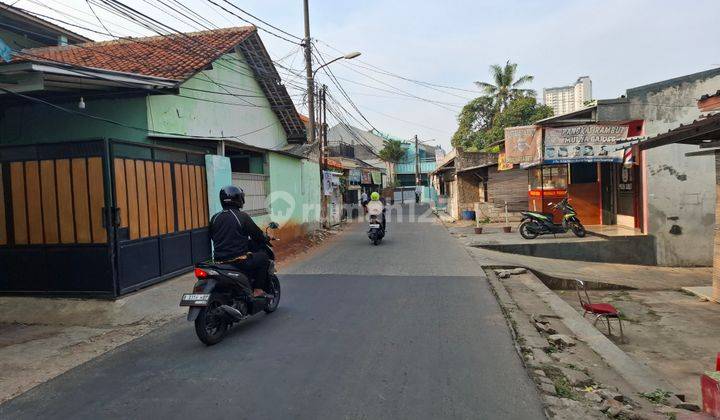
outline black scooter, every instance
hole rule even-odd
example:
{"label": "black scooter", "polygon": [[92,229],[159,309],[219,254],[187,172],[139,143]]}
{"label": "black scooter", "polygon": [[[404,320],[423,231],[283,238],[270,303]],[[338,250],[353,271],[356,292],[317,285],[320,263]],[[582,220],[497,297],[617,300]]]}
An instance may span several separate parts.
{"label": "black scooter", "polygon": [[253,251],[261,250],[269,255],[270,263],[268,271],[269,286],[265,297],[253,297],[253,288],[250,279],[233,265],[212,262],[198,263],[195,267],[195,275],[197,279],[192,293],[184,294],[181,299],[180,306],[189,306],[187,321],[194,321],[196,334],[201,341],[208,346],[216,344],[222,341],[231,325],[259,312],[263,311],[269,314],[276,310],[280,301],[281,291],[275,268],[275,256],[272,249],[271,238],[267,233],[268,229],[278,229],[277,223],[271,222],[265,230],[265,242],[261,244],[255,244]]}
{"label": "black scooter", "polygon": [[369,224],[368,237],[373,245],[378,245],[382,240],[385,234],[385,231],[383,227],[382,222],[377,215],[371,215],[370,217]]}
{"label": "black scooter", "polygon": [[523,219],[518,229],[522,237],[526,239],[534,239],[539,235],[565,233],[571,230],[577,237],[585,237],[586,231],[576,214],[575,210],[569,203],[567,197],[555,204],[549,203],[549,205],[561,212],[563,216],[562,223],[557,224],[552,221],[553,217],[551,213],[527,212],[521,212]]}

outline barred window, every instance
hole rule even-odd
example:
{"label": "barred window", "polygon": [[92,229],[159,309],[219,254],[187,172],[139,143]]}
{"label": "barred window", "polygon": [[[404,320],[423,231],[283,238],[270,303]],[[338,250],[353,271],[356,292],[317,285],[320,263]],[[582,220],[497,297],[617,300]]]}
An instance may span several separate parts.
{"label": "barred window", "polygon": [[267,198],[266,186],[268,176],[263,174],[241,173],[232,173],[232,184],[243,189],[245,196],[245,204],[243,210],[251,216],[266,214],[268,213],[266,198]]}

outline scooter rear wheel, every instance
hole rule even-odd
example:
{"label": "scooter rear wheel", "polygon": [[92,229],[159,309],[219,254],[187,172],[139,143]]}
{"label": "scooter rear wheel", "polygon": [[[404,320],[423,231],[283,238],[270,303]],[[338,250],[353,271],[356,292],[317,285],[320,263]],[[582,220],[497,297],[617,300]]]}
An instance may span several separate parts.
{"label": "scooter rear wheel", "polygon": [[526,220],[521,223],[518,229],[522,237],[526,239],[533,239],[535,238],[539,235],[531,229],[531,226],[535,223],[529,220]]}
{"label": "scooter rear wheel", "polygon": [[211,296],[207,306],[202,308],[195,321],[195,330],[200,341],[209,346],[219,343],[223,339],[227,332],[230,324],[226,319],[220,307],[223,303],[217,296]]}

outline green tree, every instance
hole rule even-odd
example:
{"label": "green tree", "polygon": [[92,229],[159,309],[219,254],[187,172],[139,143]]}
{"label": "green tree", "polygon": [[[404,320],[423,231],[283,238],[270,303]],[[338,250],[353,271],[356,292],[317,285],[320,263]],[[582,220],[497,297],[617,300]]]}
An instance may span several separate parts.
{"label": "green tree", "polygon": [[403,159],[405,155],[405,150],[402,141],[398,140],[385,140],[383,149],[379,150],[378,156],[389,164],[390,176],[391,183],[394,184],[395,182],[394,165],[399,162]]}
{"label": "green tree", "polygon": [[491,77],[494,83],[482,82],[475,82],[476,85],[481,88],[486,95],[492,97],[497,110],[503,110],[512,99],[523,96],[530,96],[534,97],[536,94],[535,90],[521,88],[521,86],[533,81],[535,77],[528,75],[524,75],[516,78],[517,68],[517,63],[512,63],[508,60],[503,67],[496,64],[490,66]]}
{"label": "green tree", "polygon": [[383,149],[379,150],[379,157],[384,160],[388,162],[394,163],[398,163],[405,155],[405,151],[402,145],[402,141],[398,140],[385,140]]}
{"label": "green tree", "polygon": [[517,97],[509,102],[505,109],[495,115],[491,127],[483,133],[481,145],[486,145],[504,138],[504,128],[509,127],[528,125],[532,124],[539,120],[553,116],[553,111],[551,107],[537,103],[537,100],[533,97]]}
{"label": "green tree", "polygon": [[481,143],[482,132],[486,131],[491,126],[495,111],[492,98],[488,96],[481,96],[471,101],[463,107],[462,111],[458,116],[458,129],[454,134],[451,141],[453,147],[466,149],[470,149],[475,147]]}

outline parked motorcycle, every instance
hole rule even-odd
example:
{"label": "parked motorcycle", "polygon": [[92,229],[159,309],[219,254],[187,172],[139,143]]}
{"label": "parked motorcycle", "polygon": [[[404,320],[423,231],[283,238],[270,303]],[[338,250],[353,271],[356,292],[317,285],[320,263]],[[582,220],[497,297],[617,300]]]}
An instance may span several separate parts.
{"label": "parked motorcycle", "polygon": [[256,248],[251,251],[264,251],[269,256],[270,264],[268,270],[269,290],[265,290],[267,296],[259,297],[253,297],[253,287],[250,279],[233,265],[213,262],[197,263],[194,272],[197,279],[192,292],[182,296],[180,306],[189,306],[187,320],[195,323],[195,330],[200,341],[209,346],[219,343],[224,338],[232,324],[263,311],[269,314],[277,309],[281,294],[280,284],[276,275],[275,264],[275,256],[272,249],[271,238],[268,234],[268,229],[278,229],[277,223],[271,222],[265,230],[265,242],[261,244],[255,244]]}
{"label": "parked motorcycle", "polygon": [[370,215],[368,237],[373,245],[378,245],[382,240],[385,234],[380,217],[382,216],[374,215]]}
{"label": "parked motorcycle", "polygon": [[526,239],[533,239],[540,235],[551,234],[565,233],[570,230],[578,237],[584,237],[586,234],[586,230],[577,216],[574,208],[570,205],[567,197],[555,204],[549,203],[550,206],[558,210],[562,213],[562,221],[559,225],[553,222],[553,217],[551,213],[529,212],[521,212],[523,219],[518,229],[522,237]]}

